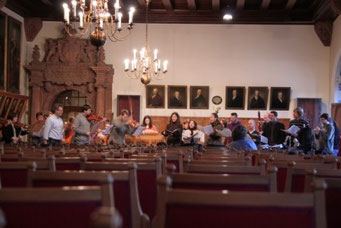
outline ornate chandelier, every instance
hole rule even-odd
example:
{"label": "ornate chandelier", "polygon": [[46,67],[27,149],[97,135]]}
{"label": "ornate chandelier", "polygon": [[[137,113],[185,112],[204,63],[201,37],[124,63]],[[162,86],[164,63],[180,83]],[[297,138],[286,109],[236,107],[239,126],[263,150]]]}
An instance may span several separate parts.
{"label": "ornate chandelier", "polygon": [[133,50],[133,59],[125,59],[124,62],[125,71],[128,78],[135,79],[140,79],[142,83],[146,85],[151,82],[152,78],[157,79],[162,79],[168,70],[168,61],[164,60],[161,67],[161,61],[158,57],[158,50],[154,48],[153,54],[151,51],[148,44],[148,12],[150,0],[146,0],[146,13],[145,46],[139,51],[139,57],[136,49]]}
{"label": "ornate chandelier", "polygon": [[[63,3],[64,13],[65,29],[68,34],[73,37],[84,38],[88,38],[90,34],[90,41],[94,46],[99,47],[105,44],[107,37],[113,42],[125,40],[130,34],[130,33],[133,28],[133,17],[135,10],[132,6],[128,12],[129,18],[127,28],[123,31],[122,24],[122,19],[123,15],[120,11],[120,7],[119,0],[116,0],[114,5],[109,3],[110,0],[92,0],[88,1],[84,0],[70,0],[71,11],[68,3]],[[79,22],[78,28],[74,25],[70,21]],[[112,6],[113,5],[114,10],[114,14],[110,13]]]}

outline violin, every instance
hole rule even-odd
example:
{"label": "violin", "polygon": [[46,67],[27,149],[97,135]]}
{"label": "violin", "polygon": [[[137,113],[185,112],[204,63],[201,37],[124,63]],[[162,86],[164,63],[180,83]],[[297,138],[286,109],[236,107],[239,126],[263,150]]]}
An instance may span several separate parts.
{"label": "violin", "polygon": [[262,132],[262,125],[261,114],[259,110],[258,113],[258,128],[259,132]]}
{"label": "violin", "polygon": [[139,123],[135,120],[133,120],[132,118],[128,120],[128,125],[133,128],[134,128],[138,127]]}
{"label": "violin", "polygon": [[87,119],[89,121],[93,121],[98,122],[103,120],[104,118],[94,114],[92,114],[88,116]]}

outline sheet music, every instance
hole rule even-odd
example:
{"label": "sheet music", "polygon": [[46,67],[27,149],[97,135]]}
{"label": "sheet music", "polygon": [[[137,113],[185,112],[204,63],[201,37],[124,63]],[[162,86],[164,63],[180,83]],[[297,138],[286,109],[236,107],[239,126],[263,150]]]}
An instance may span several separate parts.
{"label": "sheet music", "polygon": [[141,134],[145,127],[141,126],[140,126],[134,131],[133,135],[134,137],[137,136],[141,135]]}
{"label": "sheet music", "polygon": [[105,135],[108,135],[111,131],[111,130],[113,127],[113,125],[109,125],[108,128],[107,128],[101,132]]}
{"label": "sheet music", "polygon": [[222,129],[224,130],[216,130],[219,135],[225,137],[232,137],[232,131],[230,129],[226,128]]}
{"label": "sheet music", "polygon": [[214,132],[214,130],[212,126],[213,125],[208,125],[203,127],[202,126],[202,131],[207,135],[209,135]]}
{"label": "sheet music", "polygon": [[293,125],[287,130],[283,130],[286,132],[292,135],[297,135],[297,134],[300,130],[300,128],[298,127],[299,126]]}
{"label": "sheet music", "polygon": [[261,135],[261,140],[260,138],[261,143],[268,144],[268,138],[264,136]]}

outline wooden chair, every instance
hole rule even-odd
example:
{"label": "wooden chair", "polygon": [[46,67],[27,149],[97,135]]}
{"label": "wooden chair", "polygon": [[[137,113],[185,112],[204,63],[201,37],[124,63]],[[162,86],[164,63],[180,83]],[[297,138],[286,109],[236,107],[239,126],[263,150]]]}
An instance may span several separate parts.
{"label": "wooden chair", "polygon": [[265,170],[265,166],[266,164],[265,160],[262,160],[261,164],[258,166],[240,166],[230,165],[232,166],[226,165],[217,165],[197,164],[189,164],[187,168],[187,173],[197,173],[218,174],[230,174],[251,175],[264,175],[266,174]]}
{"label": "wooden chair", "polygon": [[186,189],[209,190],[217,190],[240,191],[258,191],[273,192],[277,192],[276,179],[276,175],[277,169],[274,167],[267,171],[269,174],[264,176],[260,175],[236,175],[214,174],[187,174],[189,173],[181,174],[173,173],[169,175],[172,179],[172,188],[177,189]]}
{"label": "wooden chair", "polygon": [[0,163],[0,175],[2,187],[23,187],[27,186],[28,169],[29,170],[36,170],[37,168],[37,163],[35,162],[2,162],[4,163]]}
{"label": "wooden chair", "polygon": [[[137,166],[137,179],[139,196],[142,208],[142,211],[146,213],[152,220],[155,214],[156,204],[157,184],[157,179],[161,174],[161,159],[157,159],[153,162],[144,163],[146,162],[134,162]],[[127,170],[131,165],[131,163],[121,162],[86,162],[81,169],[86,170],[103,170],[110,171]]]}
{"label": "wooden chair", "polygon": [[252,192],[205,191],[172,189],[170,188],[172,181],[170,177],[161,177],[159,181],[158,203],[157,214],[153,221],[152,228],[193,227],[199,228],[206,227],[242,227],[269,228],[276,227],[285,228],[289,227],[298,228],[326,228],[326,223],[324,197],[324,184],[320,182],[315,183],[315,193],[306,193],[300,194]]}
{"label": "wooden chair", "polygon": [[103,205],[108,205],[108,199],[103,197],[100,187],[65,187],[63,188],[9,188],[0,190],[0,206],[6,216],[7,226],[12,227],[58,228],[63,227],[90,227],[90,215],[99,207]]}
{"label": "wooden chair", "polygon": [[119,212],[113,207],[101,207],[91,214],[91,223],[93,228],[103,228],[107,227],[114,228],[121,228],[123,223],[122,218]]}
{"label": "wooden chair", "polygon": [[127,171],[100,172],[88,171],[72,171],[42,172],[29,172],[29,182],[31,186],[40,187],[77,186],[92,186],[101,185],[103,193],[104,194],[111,198],[111,205],[103,205],[106,206],[115,206],[122,216],[123,220],[123,227],[131,227],[135,228],[146,227],[150,223],[147,215],[142,212],[138,195],[136,171],[136,166],[132,163]]}

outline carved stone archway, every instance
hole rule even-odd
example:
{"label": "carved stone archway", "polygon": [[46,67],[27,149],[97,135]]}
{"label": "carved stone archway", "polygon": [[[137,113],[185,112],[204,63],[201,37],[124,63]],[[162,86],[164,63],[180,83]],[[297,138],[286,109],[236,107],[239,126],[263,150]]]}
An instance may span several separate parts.
{"label": "carved stone archway", "polygon": [[66,37],[58,39],[47,39],[45,45],[45,55],[43,61],[40,61],[40,53],[37,44],[35,47],[32,55],[33,59],[31,63],[25,67],[29,74],[31,103],[31,123],[35,117],[35,113],[41,111],[46,112],[50,110],[55,100],[63,91],[74,90],[78,91],[87,97],[89,103],[92,107],[96,114],[107,118],[111,120],[112,116],[112,87],[114,70],[112,66],[104,63],[105,55],[103,47],[97,52],[96,48],[90,44],[89,40]]}

